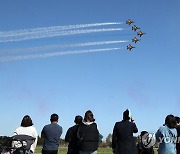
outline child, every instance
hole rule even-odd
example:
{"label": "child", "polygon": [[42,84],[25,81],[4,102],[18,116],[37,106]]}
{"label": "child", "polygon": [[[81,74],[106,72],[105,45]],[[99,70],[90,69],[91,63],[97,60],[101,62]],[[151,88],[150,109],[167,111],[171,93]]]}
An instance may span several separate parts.
{"label": "child", "polygon": [[138,154],[154,154],[153,146],[155,143],[155,137],[154,139],[152,134],[151,136],[147,131],[142,131],[139,137],[139,142],[137,146],[138,150]]}

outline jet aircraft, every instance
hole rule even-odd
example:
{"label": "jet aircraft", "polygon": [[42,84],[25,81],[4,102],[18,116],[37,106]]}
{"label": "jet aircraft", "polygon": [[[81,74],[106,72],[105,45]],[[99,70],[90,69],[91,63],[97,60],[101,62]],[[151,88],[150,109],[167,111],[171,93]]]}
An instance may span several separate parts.
{"label": "jet aircraft", "polygon": [[136,31],[137,29],[141,29],[135,25],[132,27],[133,32],[134,31]]}
{"label": "jet aircraft", "polygon": [[127,50],[131,51],[133,48],[136,48],[134,47],[130,44],[127,46]]}
{"label": "jet aircraft", "polygon": [[140,40],[139,39],[138,40],[135,36],[132,40],[132,42],[136,43]]}
{"label": "jet aircraft", "polygon": [[136,34],[141,37],[142,35],[147,34],[142,32],[142,31],[140,31]]}
{"label": "jet aircraft", "polygon": [[126,24],[131,25],[133,23],[135,23],[129,19],[126,21]]}

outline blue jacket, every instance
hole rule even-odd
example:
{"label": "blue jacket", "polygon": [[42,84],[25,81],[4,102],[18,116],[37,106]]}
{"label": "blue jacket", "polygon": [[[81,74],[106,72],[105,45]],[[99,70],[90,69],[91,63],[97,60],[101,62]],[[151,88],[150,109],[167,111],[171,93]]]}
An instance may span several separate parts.
{"label": "blue jacket", "polygon": [[160,127],[156,133],[156,139],[159,143],[159,145],[158,154],[176,154],[176,144],[177,134],[177,130],[174,128],[171,129],[165,125],[165,126]]}

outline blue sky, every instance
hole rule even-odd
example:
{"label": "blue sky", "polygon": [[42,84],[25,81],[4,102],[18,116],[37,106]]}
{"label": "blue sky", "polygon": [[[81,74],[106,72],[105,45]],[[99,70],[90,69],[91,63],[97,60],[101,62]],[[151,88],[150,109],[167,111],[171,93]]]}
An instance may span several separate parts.
{"label": "blue sky", "polygon": [[[101,133],[106,137],[112,130],[115,122],[122,120],[122,113],[126,108],[130,109],[135,119],[139,132],[143,130],[155,131],[164,123],[164,119],[167,114],[173,114],[179,116],[180,96],[180,74],[179,70],[180,62],[179,30],[180,24],[180,1],[156,0],[147,1],[141,0],[136,1],[132,0],[94,0],[88,1],[80,0],[72,1],[58,0],[50,1],[34,0],[28,1],[18,0],[14,1],[6,0],[0,0],[0,58],[1,60],[8,56],[19,56],[59,52],[76,51],[81,51],[95,49],[119,48],[121,49],[101,52],[78,54],[70,54],[45,58],[26,59],[4,62],[0,61],[0,92],[1,110],[0,123],[1,121],[0,135],[12,135],[14,130],[19,126],[23,116],[27,114],[31,116],[39,135],[44,125],[49,123],[49,118],[52,113],[57,113],[60,117],[59,124],[63,127],[64,131],[63,136],[69,127],[73,125],[74,117],[79,114],[83,116],[86,110],[92,110]],[[68,48],[63,46],[72,45],[79,43],[130,40],[137,34],[131,30],[131,26],[124,24],[92,27],[85,29],[123,28],[122,31],[99,32],[71,35],[55,36],[17,41],[18,30],[30,31],[32,29],[53,27],[61,26],[116,22],[117,23],[125,22],[129,18],[146,33],[136,45],[136,48],[130,52],[126,51],[126,46],[131,42],[93,46],[74,47]],[[28,51],[29,48],[34,49],[40,47],[53,46],[57,45],[61,47],[52,50],[40,51]],[[6,37],[8,41],[2,41],[2,35],[10,31],[16,34],[16,37]],[[81,29],[75,29],[76,32]]]}

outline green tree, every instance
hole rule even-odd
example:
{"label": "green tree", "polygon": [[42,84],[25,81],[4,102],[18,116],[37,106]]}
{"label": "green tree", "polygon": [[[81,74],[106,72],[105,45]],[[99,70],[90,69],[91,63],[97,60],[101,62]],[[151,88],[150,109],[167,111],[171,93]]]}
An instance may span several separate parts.
{"label": "green tree", "polygon": [[106,142],[107,146],[111,147],[112,145],[112,134],[110,132],[106,138]]}

